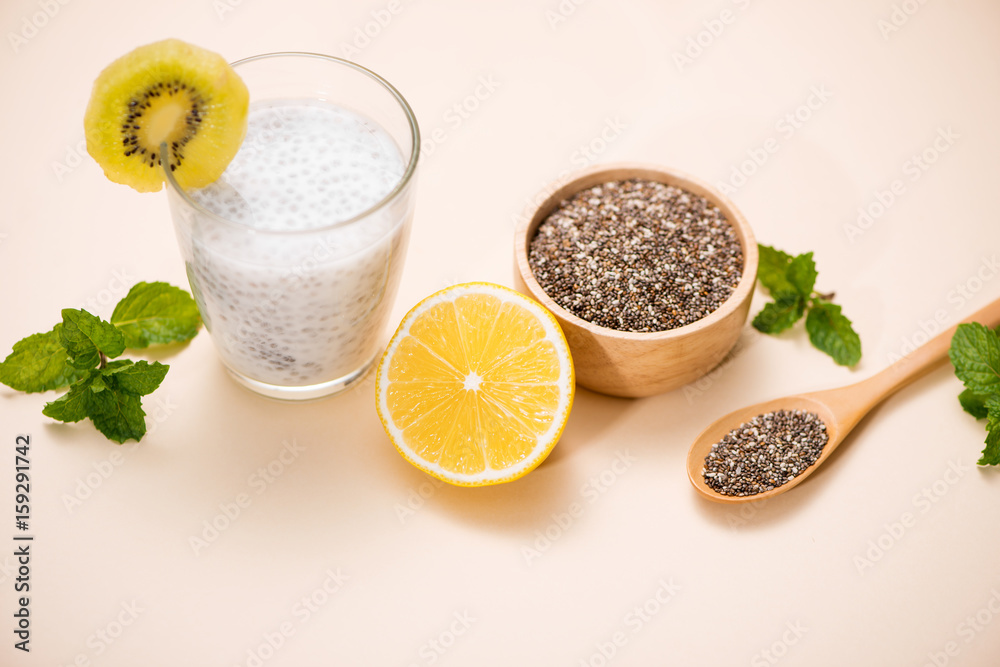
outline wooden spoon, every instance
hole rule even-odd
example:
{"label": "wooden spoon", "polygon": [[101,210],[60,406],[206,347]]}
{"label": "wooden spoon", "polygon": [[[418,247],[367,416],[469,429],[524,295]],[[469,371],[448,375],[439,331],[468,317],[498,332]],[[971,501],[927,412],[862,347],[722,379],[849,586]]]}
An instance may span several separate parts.
{"label": "wooden spoon", "polygon": [[[787,491],[801,483],[820,467],[861,419],[875,406],[897,391],[925,374],[946,359],[951,339],[958,325],[956,324],[932,339],[908,355],[868,379],[844,387],[771,400],[737,410],[719,419],[704,430],[691,446],[687,460],[688,478],[699,493],[709,500],[725,503],[740,503],[767,499]],[[703,476],[704,459],[713,446],[732,430],[758,415],[782,409],[789,410],[806,410],[817,414],[825,423],[829,439],[817,461],[789,482],[772,490],[751,496],[729,496],[721,494],[707,485]],[[979,322],[990,327],[1000,325],[1000,298],[961,322]]]}

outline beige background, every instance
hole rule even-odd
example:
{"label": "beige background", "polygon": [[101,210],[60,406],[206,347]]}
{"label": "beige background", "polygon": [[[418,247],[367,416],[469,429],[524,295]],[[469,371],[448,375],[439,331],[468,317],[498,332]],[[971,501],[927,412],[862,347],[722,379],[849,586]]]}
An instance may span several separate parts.
{"label": "beige background", "polygon": [[[776,339],[746,334],[735,357],[711,377],[682,390],[643,400],[613,399],[581,390],[563,439],[546,464],[518,483],[476,491],[437,486],[395,454],[377,422],[371,379],[343,397],[297,407],[249,395],[226,377],[204,332],[175,356],[163,386],[146,402],[152,432],[138,445],[114,446],[87,424],[58,425],[39,414],[46,397],[0,389],[0,507],[5,508],[0,540],[13,545],[13,440],[21,432],[32,435],[32,654],[13,651],[12,547],[0,547],[0,665],[255,665],[455,665],[995,665],[1000,651],[1000,473],[975,467],[985,432],[955,401],[961,384],[943,367],[876,410],[822,471],[793,492],[760,506],[718,507],[698,499],[683,475],[686,448],[705,424],[736,407],[774,396],[849,383],[876,372],[936,318],[950,325],[1000,294],[996,200],[1000,143],[1000,6],[989,0],[800,2],[795,0],[466,2],[437,1],[190,0],[158,3],[117,0],[4,0],[0,13],[3,122],[0,126],[0,350],[54,323],[62,306],[86,307],[106,317],[131,283],[153,279],[186,285],[164,195],[142,196],[107,181],[88,157],[77,154],[91,79],[110,61],[137,45],[173,35],[216,50],[232,60],[278,49],[344,53],[388,77],[413,104],[425,135],[442,137],[420,167],[417,214],[395,321],[422,297],[451,283],[477,279],[512,284],[512,225],[524,206],[558,174],[596,161],[641,160],[668,164],[719,184],[765,144],[775,149],[732,195],[761,240],[791,251],[816,250],[821,289],[834,291],[864,339],[864,361],[851,372],[811,349],[801,329]],[[249,503],[207,547],[196,552],[189,541],[243,494]],[[898,179],[903,193],[865,230],[847,228]],[[925,151],[936,160],[922,172],[911,159]]]}

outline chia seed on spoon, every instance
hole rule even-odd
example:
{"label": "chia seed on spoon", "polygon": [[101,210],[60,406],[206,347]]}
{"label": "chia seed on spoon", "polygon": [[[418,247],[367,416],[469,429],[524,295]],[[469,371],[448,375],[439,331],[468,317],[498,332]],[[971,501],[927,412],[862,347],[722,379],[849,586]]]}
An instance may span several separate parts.
{"label": "chia seed on spoon", "polygon": [[724,438],[714,445],[705,459],[703,476],[707,485],[721,494],[731,496],[752,496],[775,489],[791,481],[816,462],[828,440],[826,425],[817,414],[802,410],[780,410],[759,415],[729,432]]}

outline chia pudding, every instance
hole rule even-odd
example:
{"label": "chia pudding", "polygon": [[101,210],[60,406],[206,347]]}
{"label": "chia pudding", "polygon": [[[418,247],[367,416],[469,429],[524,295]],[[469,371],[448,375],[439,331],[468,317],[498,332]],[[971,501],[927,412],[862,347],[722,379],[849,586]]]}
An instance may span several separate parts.
{"label": "chia pudding", "polygon": [[204,213],[189,209],[187,224],[178,229],[193,293],[224,364],[236,373],[275,386],[309,386],[338,379],[369,363],[377,352],[380,325],[399,281],[410,211],[405,204],[389,204],[367,215],[362,224],[344,223],[382,201],[400,181],[405,169],[403,155],[388,133],[371,120],[335,105],[292,100],[251,106],[246,139],[221,180],[190,195],[194,202],[230,222],[209,224]]}
{"label": "chia pudding", "polygon": [[636,332],[664,331],[688,325],[709,315],[732,295],[743,273],[743,250],[734,228],[720,209],[705,198],[684,189],[649,180],[631,179],[604,183],[582,191],[563,201],[540,225],[529,246],[528,259],[534,277],[547,295],[566,310],[593,324],[621,331]]}

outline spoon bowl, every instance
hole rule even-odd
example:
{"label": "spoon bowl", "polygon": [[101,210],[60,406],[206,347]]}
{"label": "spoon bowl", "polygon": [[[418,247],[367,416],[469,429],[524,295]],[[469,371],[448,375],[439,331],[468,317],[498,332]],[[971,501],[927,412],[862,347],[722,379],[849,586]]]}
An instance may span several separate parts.
{"label": "spoon bowl", "polygon": [[[786,491],[800,483],[813,473],[838,446],[850,430],[844,428],[835,409],[821,400],[820,394],[802,394],[772,400],[739,409],[715,421],[699,435],[689,452],[687,462],[688,479],[702,495],[711,500],[724,503],[737,503],[767,499]],[[791,480],[769,491],[749,496],[731,496],[720,493],[707,484],[703,475],[704,461],[714,444],[723,439],[729,432],[757,416],[779,410],[802,410],[816,414],[825,423],[828,440],[817,460]]]}
{"label": "spoon bowl", "polygon": [[[687,475],[694,488],[706,499],[722,503],[740,503],[767,499],[788,491],[804,481],[821,466],[862,418],[876,405],[903,387],[911,383],[945,360],[951,340],[957,328],[957,323],[911,353],[868,379],[844,387],[775,399],[739,409],[715,421],[698,436],[688,452],[687,463]],[[825,424],[829,439],[817,460],[791,480],[769,491],[747,496],[731,496],[720,493],[706,484],[703,473],[705,458],[714,445],[730,432],[754,417],[779,410],[803,410],[817,414]],[[992,328],[1000,324],[1000,298],[967,318],[961,322],[979,322]]]}

